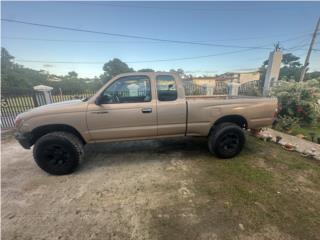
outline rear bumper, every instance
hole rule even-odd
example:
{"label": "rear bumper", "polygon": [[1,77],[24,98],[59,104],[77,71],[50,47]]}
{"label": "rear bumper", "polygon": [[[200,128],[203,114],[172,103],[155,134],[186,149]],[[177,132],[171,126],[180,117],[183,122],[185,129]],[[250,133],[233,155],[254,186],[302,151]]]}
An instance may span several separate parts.
{"label": "rear bumper", "polygon": [[16,140],[19,142],[22,147],[26,149],[30,149],[30,148],[32,145],[32,137],[30,133],[22,133],[18,131],[16,131],[14,135],[15,135]]}

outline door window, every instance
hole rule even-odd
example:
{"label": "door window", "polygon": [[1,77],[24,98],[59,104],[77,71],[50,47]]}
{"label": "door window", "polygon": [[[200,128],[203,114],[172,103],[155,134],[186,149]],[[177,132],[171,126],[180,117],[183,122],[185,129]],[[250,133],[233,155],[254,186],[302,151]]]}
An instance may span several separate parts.
{"label": "door window", "polygon": [[129,103],[150,102],[151,100],[151,96],[150,79],[146,76],[128,76],[120,78],[114,82],[105,90],[101,96],[101,103],[106,104],[125,103]]}
{"label": "door window", "polygon": [[161,101],[175,101],[177,98],[177,94],[176,83],[174,77],[170,75],[158,75],[156,78],[157,86],[157,90],[158,100]]}

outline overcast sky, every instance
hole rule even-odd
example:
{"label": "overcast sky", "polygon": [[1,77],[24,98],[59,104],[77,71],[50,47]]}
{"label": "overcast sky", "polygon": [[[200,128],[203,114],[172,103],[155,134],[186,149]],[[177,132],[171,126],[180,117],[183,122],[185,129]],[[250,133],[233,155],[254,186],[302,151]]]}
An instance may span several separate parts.
{"label": "overcast sky", "polygon": [[[206,42],[220,46],[214,46],[152,41],[140,39],[48,28],[2,21],[2,45],[16,58],[16,62],[35,69],[43,69],[56,74],[65,74],[70,71],[77,71],[80,76],[87,77],[100,76],[103,64],[113,58],[119,58],[135,69],[148,68],[166,71],[173,68],[182,68],[192,74],[215,74],[229,71],[258,68],[268,55],[274,44],[279,41],[283,48],[304,59],[317,19],[320,14],[320,2],[223,2],[80,2],[2,2],[2,18],[51,25],[104,32],[181,41]],[[312,54],[310,69],[315,70],[320,70],[320,52],[315,50]],[[320,35],[315,48],[320,49]]]}

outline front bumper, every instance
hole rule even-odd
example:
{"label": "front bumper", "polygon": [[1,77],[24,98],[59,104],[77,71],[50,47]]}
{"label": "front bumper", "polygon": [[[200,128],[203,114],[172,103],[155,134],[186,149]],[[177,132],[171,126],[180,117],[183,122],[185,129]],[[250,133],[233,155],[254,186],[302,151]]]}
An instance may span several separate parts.
{"label": "front bumper", "polygon": [[23,148],[28,149],[32,146],[32,137],[30,133],[24,133],[17,131],[14,134],[16,139],[20,144]]}

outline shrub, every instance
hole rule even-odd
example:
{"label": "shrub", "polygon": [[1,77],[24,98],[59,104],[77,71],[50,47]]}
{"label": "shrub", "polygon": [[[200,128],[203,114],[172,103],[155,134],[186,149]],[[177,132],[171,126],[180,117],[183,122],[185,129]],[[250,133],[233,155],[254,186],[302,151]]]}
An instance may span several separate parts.
{"label": "shrub", "polygon": [[292,129],[299,127],[299,119],[294,117],[288,116],[279,116],[279,119],[278,117],[277,122],[275,128],[281,131],[283,131],[287,132],[291,130]]}
{"label": "shrub", "polygon": [[[320,99],[320,80],[311,80],[302,83],[296,82],[290,82],[280,81],[278,86],[274,87],[272,90],[271,95],[278,97],[279,107],[279,121],[291,121],[288,119],[297,119],[299,124],[304,125],[313,125],[318,119],[320,115],[320,108],[318,103],[318,99]],[[286,120],[282,119],[286,116]]]}

